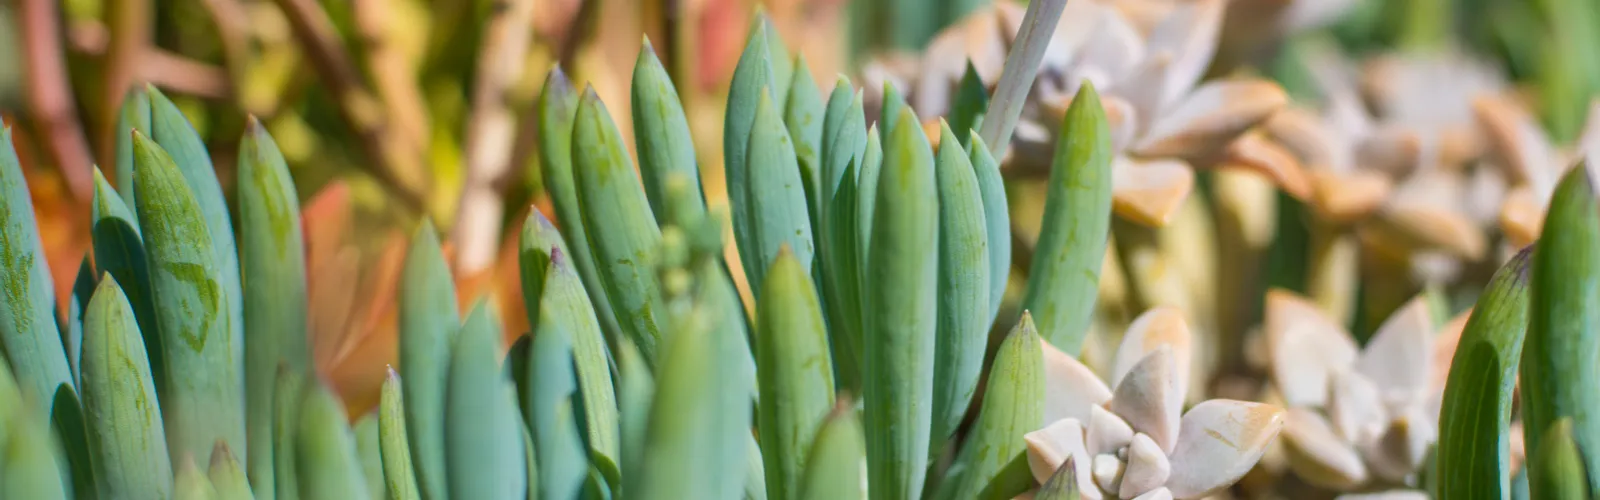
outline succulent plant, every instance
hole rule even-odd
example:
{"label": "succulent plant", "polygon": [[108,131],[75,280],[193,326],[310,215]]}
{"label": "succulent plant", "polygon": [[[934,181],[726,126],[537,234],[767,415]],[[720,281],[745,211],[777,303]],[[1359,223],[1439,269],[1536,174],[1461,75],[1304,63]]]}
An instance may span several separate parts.
{"label": "succulent plant", "polygon": [[1488,142],[1488,153],[1504,170],[1510,186],[1499,206],[1499,228],[1506,234],[1512,246],[1525,246],[1537,239],[1544,219],[1543,207],[1547,206],[1556,184],[1564,170],[1583,158],[1600,152],[1600,103],[1590,105],[1588,121],[1578,143],[1568,148],[1558,148],[1544,129],[1524,106],[1507,96],[1483,95],[1473,103],[1475,114]]}
{"label": "succulent plant", "polygon": [[[1056,404],[1046,396],[1051,366],[1078,350],[1087,328],[1110,216],[1111,137],[1093,85],[1082,85],[1063,119],[1047,219],[1018,314],[990,364],[984,361],[1010,272],[1009,227],[998,162],[975,130],[941,126],[936,149],[910,107],[891,100],[869,128],[860,94],[842,77],[827,99],[762,19],[734,74],[725,135],[731,217],[703,198],[694,151],[672,81],[646,41],[634,72],[633,133],[639,148],[639,177],[611,114],[592,88],[579,93],[553,69],[538,106],[556,220],[534,210],[522,225],[517,260],[529,330],[506,350],[496,308],[482,299],[463,312],[438,234],[426,220],[414,231],[395,280],[400,365],[384,380],[375,414],[348,414],[304,334],[319,321],[306,273],[327,268],[323,248],[311,270],[294,185],[274,140],[254,121],[242,141],[236,224],[190,123],[153,87],[131,99],[122,191],[98,178],[94,257],[85,264],[67,317],[56,316],[19,165],[9,146],[0,158],[0,186],[5,190],[0,338],[7,362],[0,388],[6,458],[0,481],[20,498],[108,497],[427,498],[960,498],[1019,495],[1035,485],[1022,471],[1027,433],[1043,427]],[[731,221],[742,274],[723,260],[723,221]],[[754,316],[735,290],[741,276],[755,291]],[[987,95],[964,95],[961,106],[982,112]]]}
{"label": "succulent plant", "polygon": [[1289,408],[1284,434],[1290,468],[1309,483],[1338,491],[1356,491],[1374,484],[1401,485],[1414,482],[1438,434],[1438,413],[1450,360],[1467,319],[1466,313],[1440,325],[1425,295],[1411,300],[1382,324],[1365,346],[1360,346],[1339,324],[1328,319],[1314,304],[1289,292],[1274,290],[1267,296],[1266,342],[1271,353],[1272,381]]}
{"label": "succulent plant", "polygon": [[1040,483],[1046,483],[1062,466],[1074,467],[1080,496],[1091,499],[1110,498],[1152,500],[1202,498],[1229,487],[1252,469],[1285,424],[1284,410],[1273,405],[1221,399],[1203,401],[1182,412],[1189,379],[1191,337],[1181,311],[1169,307],[1149,310],[1134,321],[1117,351],[1110,379],[1114,390],[1073,357],[1044,344],[1046,381],[1045,414],[1046,426],[1027,434],[1029,468]]}

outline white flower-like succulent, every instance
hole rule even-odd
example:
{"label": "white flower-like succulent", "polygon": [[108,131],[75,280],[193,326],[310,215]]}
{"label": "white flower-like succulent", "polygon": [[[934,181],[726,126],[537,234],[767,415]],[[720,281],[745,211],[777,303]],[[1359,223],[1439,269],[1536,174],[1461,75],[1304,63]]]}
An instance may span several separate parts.
{"label": "white flower-like succulent", "polygon": [[1439,408],[1451,358],[1468,315],[1464,313],[1437,328],[1425,296],[1417,296],[1399,309],[1381,325],[1363,349],[1348,332],[1306,300],[1286,291],[1274,290],[1267,295],[1265,333],[1272,360],[1271,379],[1289,408],[1284,437],[1290,468],[1310,484],[1344,492],[1375,483],[1403,484],[1421,468],[1427,452],[1436,439]]}
{"label": "white flower-like succulent", "polygon": [[1586,156],[1591,162],[1600,161],[1600,99],[1590,106],[1586,125],[1577,143],[1568,148],[1561,148],[1554,144],[1528,109],[1510,97],[1497,95],[1482,96],[1474,102],[1474,110],[1488,141],[1489,157],[1503,168],[1512,185],[1499,207],[1499,224],[1514,246],[1524,246],[1537,239],[1541,229],[1545,209],[1561,174]]}
{"label": "white flower-like succulent", "polygon": [[1110,388],[1078,360],[1045,343],[1046,392],[1044,428],[1026,435],[1029,466],[1036,480],[1043,483],[1071,458],[1082,499],[1199,499],[1232,485],[1253,467],[1284,425],[1284,410],[1271,405],[1231,400],[1208,400],[1182,413],[1187,386],[1191,336],[1180,310],[1164,306],[1144,313],[1130,325],[1113,360]]}
{"label": "white flower-like succulent", "polygon": [[[1193,188],[1192,166],[1234,165],[1260,170],[1296,195],[1304,195],[1304,179],[1291,155],[1275,144],[1248,132],[1287,103],[1287,96],[1279,85],[1261,78],[1235,78],[1199,83],[1214,54],[1226,4],[1225,0],[1196,0],[1183,2],[1085,0],[1068,2],[1045,54],[1016,131],[1008,161],[1012,169],[1047,172],[1055,147],[1057,128],[1073,96],[1084,81],[1091,82],[1100,93],[1116,153],[1113,180],[1113,208],[1122,217],[1146,225],[1163,226]],[[1003,59],[1021,23],[1021,8],[1002,4],[965,19],[937,37],[920,60],[897,71],[886,65],[868,66],[869,89],[880,88],[872,80],[888,81],[909,90],[910,102],[922,117],[943,114],[970,56],[979,77],[989,86],[998,80]]]}

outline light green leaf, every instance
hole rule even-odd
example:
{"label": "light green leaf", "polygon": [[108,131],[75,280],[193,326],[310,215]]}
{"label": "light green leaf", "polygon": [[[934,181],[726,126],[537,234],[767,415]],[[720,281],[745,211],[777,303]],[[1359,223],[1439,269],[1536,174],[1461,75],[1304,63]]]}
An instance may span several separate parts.
{"label": "light green leaf", "polygon": [[408,377],[403,387],[407,430],[419,488],[425,498],[434,500],[446,498],[448,486],[446,480],[444,426],[446,393],[451,347],[455,342],[459,323],[454,282],[443,256],[437,236],[431,223],[425,219],[411,241],[403,269],[398,300],[399,316],[399,359]]}
{"label": "light green leaf", "polygon": [[938,294],[932,425],[929,449],[930,458],[936,458],[964,419],[978,386],[989,336],[990,314],[990,263],[986,222],[979,182],[965,151],[948,125],[941,121],[941,141],[935,164],[938,199]]}
{"label": "light green leaf", "polygon": [[828,340],[817,296],[807,273],[790,252],[780,251],[769,272],[759,298],[758,369],[762,395],[758,415],[767,497],[774,500],[797,499],[800,494],[802,474],[814,436],[834,401],[833,369],[828,350]]}
{"label": "light green leaf", "polygon": [[102,497],[164,498],[171,494],[173,473],[153,377],[134,312],[116,280],[109,277],[101,282],[89,303],[85,316],[82,383],[84,412],[87,418],[87,441],[99,482],[99,492]]}
{"label": "light green leaf", "polygon": [[527,497],[526,470],[523,446],[514,438],[521,422],[510,381],[499,365],[500,323],[487,304],[480,301],[467,316],[451,350],[444,420],[445,444],[449,497],[494,500],[507,500]]}

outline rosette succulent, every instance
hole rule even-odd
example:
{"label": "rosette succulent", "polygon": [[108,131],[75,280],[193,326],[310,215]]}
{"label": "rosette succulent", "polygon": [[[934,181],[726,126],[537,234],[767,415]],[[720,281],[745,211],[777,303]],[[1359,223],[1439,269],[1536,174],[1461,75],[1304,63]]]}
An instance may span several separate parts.
{"label": "rosette succulent", "polygon": [[1289,468],[1310,484],[1338,491],[1359,491],[1377,486],[1413,485],[1438,435],[1438,416],[1451,359],[1471,311],[1440,324],[1425,294],[1412,299],[1387,319],[1364,346],[1359,346],[1353,338],[1309,301],[1279,289],[1268,293],[1265,334],[1271,357],[1271,381],[1289,408],[1284,432]]}
{"label": "rosette succulent", "polygon": [[1029,467],[1037,481],[1044,484],[1062,467],[1071,465],[1080,495],[1090,499],[1200,499],[1229,487],[1252,469],[1285,424],[1283,409],[1271,405],[1231,400],[1207,400],[1183,411],[1189,380],[1190,334],[1181,312],[1170,307],[1148,310],[1132,323],[1117,350],[1108,385],[1072,356],[1044,344],[1046,382],[1045,427],[1027,434]]}

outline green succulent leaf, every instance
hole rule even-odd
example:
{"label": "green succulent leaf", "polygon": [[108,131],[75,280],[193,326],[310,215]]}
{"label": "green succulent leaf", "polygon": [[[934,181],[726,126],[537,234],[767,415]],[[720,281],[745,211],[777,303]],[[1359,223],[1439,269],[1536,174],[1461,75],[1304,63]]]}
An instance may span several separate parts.
{"label": "green succulent leaf", "polygon": [[[240,270],[234,230],[225,198],[204,142],[187,119],[169,99],[152,85],[146,84],[146,91],[150,98],[151,133],[148,137],[167,153],[186,183],[195,202],[200,209],[211,243],[219,285],[223,288],[224,312],[228,320],[225,326],[233,340],[228,345],[234,352],[234,359],[243,360],[245,349],[243,334],[243,299],[241,289]],[[240,384],[244,383],[245,374],[242,370],[228,375],[238,378]],[[142,169],[136,144],[135,149],[135,171]],[[234,443],[235,450],[244,443]],[[141,211],[141,227],[145,221]]]}
{"label": "green succulent leaf", "polygon": [[289,369],[286,365],[279,368],[273,392],[274,401],[273,408],[274,415],[273,444],[274,474],[274,492],[279,500],[294,500],[301,497],[297,469],[297,453],[300,411],[308,385],[308,375],[306,371]]}
{"label": "green succulent leaf", "polygon": [[805,500],[861,500],[868,497],[860,464],[865,460],[865,439],[859,418],[851,404],[842,400],[824,420],[809,451],[801,486],[801,498]]}
{"label": "green succulent leaf", "polygon": [[410,449],[408,443],[401,377],[390,367],[380,393],[379,418],[379,449],[382,457],[383,475],[389,500],[419,500],[421,496],[417,486]]}
{"label": "green succulent leaf", "polygon": [[72,497],[72,483],[67,471],[61,469],[66,463],[59,459],[58,451],[51,439],[51,434],[46,423],[28,412],[20,412],[0,431],[5,433],[4,448],[0,454],[0,497],[9,498],[49,500],[66,500]]}
{"label": "green succulent leaf", "polygon": [[[136,86],[129,90],[119,110],[115,141],[116,155],[115,173],[120,196],[124,204],[131,207],[136,205],[133,178],[134,160],[132,131],[136,131],[151,137],[152,131],[150,98],[143,86]],[[137,228],[136,220],[134,227]]]}
{"label": "green succulent leaf", "polygon": [[1075,355],[1080,349],[1092,318],[1110,222],[1111,204],[1111,143],[1105,114],[1093,85],[1085,83],[1079,90],[1063,119],[1050,176],[1042,227],[1031,264],[1027,290],[1021,306],[1032,313],[1042,336],[1064,352]]}
{"label": "green succulent leaf", "polygon": [[407,380],[403,387],[407,429],[419,488],[427,499],[446,499],[445,440],[446,385],[449,374],[451,346],[455,343],[459,322],[454,282],[441,251],[438,237],[431,223],[425,220],[412,239],[403,267],[398,300],[399,316],[399,362],[406,372]]}
{"label": "green succulent leaf", "polygon": [[860,389],[861,322],[859,241],[860,233],[858,214],[858,178],[867,140],[861,92],[851,90],[849,81],[841,76],[829,100],[823,131],[821,212],[817,229],[820,246],[818,252],[823,269],[822,289],[831,346],[840,388],[858,393]]}
{"label": "green succulent leaf", "polygon": [[877,189],[877,204],[864,284],[864,391],[869,483],[873,498],[919,498],[923,484],[931,430],[935,349],[935,332],[938,319],[939,221],[929,215],[940,213],[933,152],[911,109],[903,109],[890,130]]}
{"label": "green succulent leaf", "polygon": [[620,414],[621,460],[623,484],[622,491],[637,491],[641,486],[638,480],[644,476],[641,472],[649,422],[648,418],[654,396],[655,384],[647,365],[631,342],[623,341],[617,352],[619,375],[617,386]]}
{"label": "green succulent leaf", "polygon": [[54,307],[54,288],[39,237],[29,190],[14,149],[9,128],[0,126],[0,345],[23,392],[38,401],[48,399],[60,384],[72,384],[71,370],[61,345]]}
{"label": "green succulent leaf", "polygon": [[769,271],[759,299],[758,369],[762,395],[758,415],[767,498],[777,500],[799,498],[802,475],[813,437],[834,402],[833,368],[828,349],[828,340],[818,298],[807,273],[791,253],[781,250]]}
{"label": "green succulent leaf", "polygon": [[[160,342],[159,330],[155,322],[146,253],[137,221],[132,211],[107,181],[97,168],[94,173],[96,187],[94,199],[91,206],[93,250],[94,258],[99,271],[117,280],[134,312],[134,317],[148,355],[150,372],[155,375],[156,394],[164,392],[165,376],[164,350]],[[129,134],[130,156],[132,135]],[[128,190],[131,194],[131,177]]]}
{"label": "green succulent leaf", "polygon": [[284,159],[275,142],[259,122],[252,117],[247,123],[238,161],[238,198],[241,242],[240,253],[245,298],[243,319],[247,356],[245,360],[247,400],[248,462],[255,489],[264,497],[274,497],[272,446],[272,389],[280,362],[301,370],[309,365],[310,355],[306,331],[308,309],[305,254],[298,195]]}
{"label": "green succulent leaf", "polygon": [[174,493],[172,497],[175,500],[211,500],[218,499],[218,492],[205,473],[196,464],[192,456],[186,456],[179,465],[174,480]]}
{"label": "green succulent leaf", "polygon": [[571,353],[577,371],[576,376],[581,395],[572,401],[575,413],[583,418],[584,441],[595,464],[613,483],[620,473],[616,465],[621,460],[618,439],[619,418],[607,348],[592,306],[559,233],[541,213],[536,210],[527,218],[523,227],[520,254],[524,300],[531,326],[549,324],[570,337]]}
{"label": "green succulent leaf", "polygon": [[310,382],[303,392],[304,398],[298,408],[298,429],[294,437],[294,468],[299,498],[314,499],[370,499],[355,440],[343,404],[330,388],[316,382]]}
{"label": "green succulent leaf", "polygon": [[543,183],[555,209],[555,215],[567,238],[570,250],[595,310],[602,329],[611,345],[615,345],[618,338],[623,335],[619,321],[606,294],[584,224],[573,168],[572,147],[572,135],[579,98],[566,76],[558,66],[551,70],[544,84],[538,105],[538,137]]}
{"label": "green succulent leaf", "polygon": [[878,184],[883,164],[884,154],[882,139],[887,130],[874,125],[868,131],[868,135],[856,183],[856,212],[858,237],[857,246],[857,259],[862,267],[857,273],[863,281],[859,285],[865,294],[865,283],[873,234],[874,220],[874,212],[878,195]]}
{"label": "green succulent leaf", "polygon": [[981,138],[974,132],[969,135],[969,159],[975,171],[983,206],[988,245],[990,292],[989,324],[998,314],[1010,276],[1012,254],[1011,225],[1006,189],[998,164]]}
{"label": "green succulent leaf", "polygon": [[[1542,435],[1563,418],[1570,418],[1571,440],[1580,450],[1600,445],[1600,394],[1575,381],[1600,380],[1600,364],[1595,363],[1596,353],[1600,353],[1600,332],[1592,327],[1600,322],[1600,282],[1600,248],[1600,204],[1596,203],[1595,182],[1591,169],[1600,166],[1581,163],[1565,175],[1552,196],[1539,243],[1532,262],[1528,332],[1520,368],[1526,442],[1530,444],[1528,466],[1535,476],[1550,465],[1544,461],[1553,455],[1540,448],[1551,442]],[[1582,455],[1585,471],[1600,471],[1600,454]],[[1533,498],[1545,498],[1541,480],[1531,478]],[[1600,474],[1588,474],[1591,496],[1600,492],[1594,481],[1600,481]]]}
{"label": "green succulent leaf", "polygon": [[75,384],[81,384],[81,357],[83,326],[83,316],[87,305],[97,284],[97,275],[90,255],[86,254],[82,259],[73,283],[72,293],[68,297],[65,320],[58,324],[61,343]]}
{"label": "green succulent leaf", "polygon": [[1079,500],[1080,494],[1077,487],[1078,483],[1076,476],[1075,459],[1069,456],[1065,461],[1048,480],[1043,484],[1035,495],[1035,500]]}
{"label": "green succulent leaf", "polygon": [[244,470],[234,454],[224,443],[219,443],[212,452],[207,474],[209,481],[216,491],[216,498],[220,500],[253,500],[254,496]]}
{"label": "green succulent leaf", "polygon": [[970,147],[980,128],[989,102],[988,92],[970,58],[952,100],[948,119],[951,128],[963,147]]}
{"label": "green succulent leaf", "polygon": [[734,499],[745,491],[746,475],[736,471],[751,472],[748,465],[751,415],[749,396],[752,382],[746,375],[749,348],[737,327],[733,325],[729,309],[739,307],[737,298],[717,276],[719,271],[713,261],[701,261],[693,275],[700,288],[696,289],[692,308],[675,319],[670,341],[663,344],[639,471],[639,487],[626,490],[645,499],[711,498]]}
{"label": "green succulent leaf", "polygon": [[92,456],[87,434],[87,418],[84,413],[80,398],[71,386],[63,384],[56,391],[51,407],[51,427],[57,440],[60,454],[65,460],[65,469],[72,483],[72,491],[79,492],[79,498],[92,498],[97,486]]}
{"label": "green succulent leaf", "polygon": [[1530,491],[1534,498],[1565,500],[1586,500],[1591,498],[1587,477],[1591,475],[1586,469],[1584,459],[1571,417],[1562,417],[1542,434],[1542,440],[1534,452],[1538,456],[1528,455],[1531,460],[1528,474]]}
{"label": "green succulent leaf", "polygon": [[379,422],[376,414],[369,413],[356,421],[352,429],[355,437],[357,453],[362,476],[365,482],[367,491],[373,500],[383,500],[388,498],[382,463]]}
{"label": "green succulent leaf", "polygon": [[172,469],[153,376],[134,312],[117,281],[108,276],[98,286],[86,310],[81,387],[89,450],[99,484],[101,497],[164,498],[172,494]]}
{"label": "green succulent leaf", "polygon": [[650,42],[646,39],[635,64],[631,93],[634,131],[639,156],[639,169],[650,206],[658,224],[665,224],[665,181],[672,173],[681,173],[693,180],[689,185],[693,197],[701,206],[705,203],[699,182],[699,174],[691,131],[676,89]]}
{"label": "green succulent leaf", "polygon": [[661,335],[662,314],[659,287],[650,255],[658,248],[661,236],[623,144],[622,137],[593,88],[588,88],[580,100],[573,137],[574,162],[581,209],[602,282],[624,332],[637,344],[647,360],[653,362]]}
{"label": "green succulent leaf", "polygon": [[809,208],[812,225],[817,225],[820,204],[822,168],[820,161],[822,136],[824,123],[824,102],[802,53],[796,61],[787,101],[784,105],[784,122],[792,142]]}
{"label": "green succulent leaf", "polygon": [[527,493],[524,451],[519,442],[506,436],[515,436],[521,422],[510,381],[499,365],[500,323],[486,303],[480,302],[468,315],[457,336],[451,351],[444,420],[445,444],[449,498],[499,499],[525,498]]}
{"label": "green succulent leaf", "polygon": [[[779,74],[776,67],[781,63],[771,56],[768,45],[775,36],[768,36],[767,31],[773,29],[763,16],[758,16],[732,76],[725,113],[723,141],[725,180],[734,231],[735,244],[742,259],[752,260],[756,252],[752,245],[754,214],[750,206],[748,183],[752,177],[750,171],[749,148],[753,131],[756,125],[758,107],[763,95],[770,99],[781,99],[784,94],[778,91],[779,85],[787,85],[790,80]],[[752,265],[746,264],[745,268],[747,276]],[[642,351],[649,357],[649,350],[641,346]]]}
{"label": "green succulent leaf", "polygon": [[[578,495],[589,470],[589,464],[578,422],[574,418],[574,410],[582,401],[578,386],[573,341],[568,329],[570,325],[557,316],[562,314],[553,310],[555,300],[545,299],[528,354],[529,380],[523,384],[526,406],[522,409],[530,427],[539,466],[540,498],[571,498]],[[557,252],[552,258],[564,258]]]}
{"label": "green succulent leaf", "polygon": [[137,203],[158,328],[161,336],[166,372],[165,392],[160,393],[169,451],[177,458],[187,454],[209,463],[209,455],[217,439],[224,440],[234,449],[246,449],[244,367],[231,324],[238,316],[228,314],[230,288],[214,251],[203,211],[174,161],[161,147],[139,134],[134,139]]}
{"label": "green succulent leaf", "polygon": [[1008,464],[1025,459],[1026,445],[1022,436],[1041,427],[1045,389],[1041,340],[1030,317],[1025,313],[1019,323],[1005,339],[997,352],[977,421],[951,468],[955,472],[942,483],[940,497],[947,499],[978,498],[982,492],[987,498],[997,494],[1010,498],[1032,486],[1032,478],[1025,475],[1020,483],[1013,483],[1008,487],[996,485],[996,479],[1001,477]]}
{"label": "green succulent leaf", "polygon": [[811,272],[814,244],[801,172],[796,160],[794,146],[784,126],[777,103],[764,93],[758,104],[754,128],[750,136],[747,193],[751,222],[747,239],[751,253],[741,254],[751,290],[761,290],[766,271],[782,247],[790,248],[807,273]]}
{"label": "green succulent leaf", "polygon": [[941,122],[941,141],[935,161],[935,171],[938,194],[938,289],[937,322],[933,388],[932,423],[929,451],[931,457],[937,457],[962,421],[977,389],[989,335],[990,315],[990,261],[987,244],[988,236],[979,182],[966,153],[947,124]]}
{"label": "green succulent leaf", "polygon": [[1528,246],[1498,270],[1480,297],[1459,341],[1444,392],[1440,416],[1440,431],[1437,452],[1440,495],[1446,498],[1497,500],[1509,496],[1511,474],[1509,433],[1518,369],[1528,317],[1528,268],[1534,249]]}

